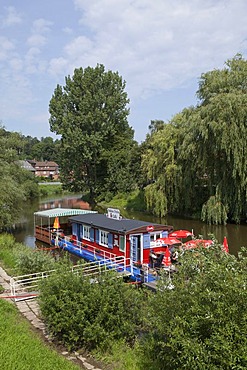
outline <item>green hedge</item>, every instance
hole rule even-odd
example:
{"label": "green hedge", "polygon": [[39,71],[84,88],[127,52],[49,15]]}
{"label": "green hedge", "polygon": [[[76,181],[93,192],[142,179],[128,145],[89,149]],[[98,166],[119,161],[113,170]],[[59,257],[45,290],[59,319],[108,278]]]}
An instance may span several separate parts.
{"label": "green hedge", "polygon": [[136,333],[140,330],[142,318],[142,292],[127,284],[110,272],[105,273],[97,278],[93,283],[91,279],[81,275],[75,275],[62,268],[41,283],[41,293],[39,298],[42,315],[50,331],[58,340],[70,349],[77,349],[81,347],[85,347],[91,350],[95,348],[109,348],[115,340],[124,339],[130,342],[134,340]]}

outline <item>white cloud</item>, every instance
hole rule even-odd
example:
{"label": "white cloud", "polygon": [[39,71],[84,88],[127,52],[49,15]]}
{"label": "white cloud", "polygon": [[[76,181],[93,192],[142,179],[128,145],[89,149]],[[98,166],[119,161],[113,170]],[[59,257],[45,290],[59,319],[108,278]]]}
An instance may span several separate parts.
{"label": "white cloud", "polygon": [[36,19],[33,23],[33,29],[32,27],[33,33],[39,33],[41,34],[49,32],[51,28],[50,27],[52,26],[53,22],[46,20],[42,18],[38,19]]}
{"label": "white cloud", "polygon": [[32,35],[28,38],[27,43],[30,46],[41,47],[45,45],[46,43],[46,38],[42,35],[38,34],[34,34]]}
{"label": "white cloud", "polygon": [[118,70],[127,81],[132,96],[149,95],[162,90],[167,90],[183,85],[192,78],[199,77],[202,72],[215,67],[222,66],[223,62],[241,50],[241,46],[247,32],[247,21],[242,15],[247,13],[247,3],[243,0],[234,1],[228,0],[221,1],[177,0],[172,1],[164,0],[125,0],[121,1],[111,0],[75,0],[75,5],[82,13],[80,24],[88,27],[92,32],[91,41],[79,38],[66,47],[67,56],[74,65],[89,61],[94,64],[101,62],[111,69]]}
{"label": "white cloud", "polygon": [[3,20],[3,26],[6,27],[22,23],[22,16],[20,12],[19,14],[13,6],[10,6],[5,8],[7,14],[5,18]]}
{"label": "white cloud", "polygon": [[63,31],[65,34],[72,35],[73,33],[73,29],[69,27],[65,27],[64,29],[63,27]]}
{"label": "white cloud", "polygon": [[14,43],[7,38],[5,37],[1,37],[0,35],[0,46],[1,44],[0,53],[0,61],[5,61],[9,58],[10,54],[15,48],[15,47]]}
{"label": "white cloud", "polygon": [[38,71],[37,64],[41,51],[39,48],[35,47],[31,47],[28,51],[25,56],[25,68],[27,73],[30,74],[36,73]]}
{"label": "white cloud", "polygon": [[13,71],[14,72],[18,72],[22,70],[23,68],[23,63],[22,59],[18,57],[13,57],[15,58],[10,59],[9,64],[11,68]]}
{"label": "white cloud", "polygon": [[64,76],[67,74],[68,68],[68,62],[65,58],[61,57],[59,58],[52,58],[49,64],[48,71],[52,76]]}
{"label": "white cloud", "polygon": [[47,36],[44,35],[50,32],[50,27],[52,24],[53,23],[49,21],[44,19],[38,19],[34,21],[33,22],[31,33],[27,40],[27,44],[32,47],[41,47],[45,45],[47,41]]}
{"label": "white cloud", "polygon": [[71,58],[79,58],[85,53],[92,51],[94,47],[94,43],[88,38],[84,36],[80,36],[80,37],[75,38],[72,42],[65,47],[65,51],[67,55]]}

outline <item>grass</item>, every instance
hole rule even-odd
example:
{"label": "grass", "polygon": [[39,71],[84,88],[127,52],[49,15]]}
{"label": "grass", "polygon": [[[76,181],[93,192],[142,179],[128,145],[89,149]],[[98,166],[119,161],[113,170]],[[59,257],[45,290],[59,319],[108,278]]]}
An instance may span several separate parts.
{"label": "grass", "polygon": [[94,358],[97,358],[108,366],[114,370],[139,370],[143,369],[143,357],[137,342],[135,346],[131,348],[125,343],[121,341],[115,341],[111,347],[110,352],[104,353],[93,353]]}
{"label": "grass", "polygon": [[30,325],[20,314],[15,306],[10,303],[0,300],[0,368],[6,370],[61,370],[74,370],[79,369],[79,366],[70,362],[61,355],[44,343],[40,337],[31,329]]}
{"label": "grass", "polygon": [[39,189],[41,196],[48,196],[52,195],[63,194],[64,192],[62,188],[62,185],[44,185],[40,184],[39,187]]}
{"label": "grass", "polygon": [[120,193],[112,198],[109,202],[105,201],[103,201],[99,202],[99,205],[105,207],[114,207],[123,210],[125,209],[131,211],[138,211],[142,212],[146,211],[146,207],[145,202],[144,195],[143,191],[137,190],[127,194],[121,193]]}

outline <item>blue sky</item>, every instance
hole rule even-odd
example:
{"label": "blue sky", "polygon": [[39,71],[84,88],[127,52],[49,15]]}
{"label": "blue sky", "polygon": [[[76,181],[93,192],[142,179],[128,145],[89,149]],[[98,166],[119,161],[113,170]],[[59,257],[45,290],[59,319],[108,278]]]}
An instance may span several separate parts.
{"label": "blue sky", "polygon": [[151,119],[158,119],[167,121],[184,108],[197,103],[196,92],[201,73],[217,68],[223,68],[225,61],[240,52],[246,59],[247,53],[247,0],[241,0],[48,0],[1,0],[0,19],[0,121],[7,130],[38,137],[54,136],[49,129],[49,102],[57,84],[64,85],[64,76],[72,75],[75,68],[88,66],[95,67],[97,63],[104,64],[106,70],[118,71],[126,82],[126,90],[130,99],[130,110],[129,123],[135,132],[135,139],[140,142],[145,139]]}

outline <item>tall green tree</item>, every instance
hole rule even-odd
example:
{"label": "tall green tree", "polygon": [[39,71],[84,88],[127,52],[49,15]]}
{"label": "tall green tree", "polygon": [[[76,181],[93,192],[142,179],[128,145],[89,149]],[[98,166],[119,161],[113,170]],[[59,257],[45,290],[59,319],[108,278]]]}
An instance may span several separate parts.
{"label": "tall green tree", "polygon": [[[186,129],[186,136],[181,147],[181,157],[185,163],[191,163],[194,174],[190,171],[186,172],[190,177],[194,176],[205,188],[206,199],[202,208],[202,220],[213,223],[225,223],[228,218],[236,222],[246,218],[247,206],[247,83],[247,61],[238,55],[231,60],[227,61],[226,66],[223,70],[216,70],[203,74],[199,83],[198,97],[201,103],[195,109],[191,109],[184,125]],[[194,163],[191,162],[194,157]]]}
{"label": "tall green tree", "polygon": [[191,215],[196,216],[209,223],[224,224],[228,220],[238,222],[246,220],[247,208],[247,72],[247,61],[239,55],[226,62],[225,68],[204,73],[201,77],[197,94],[199,101],[198,106],[187,108],[173,117],[169,123],[163,127],[160,122],[152,122],[145,144],[146,150],[143,157],[142,167],[150,184],[146,187],[147,200],[149,207],[157,215],[168,212],[177,212],[184,215]]}
{"label": "tall green tree", "polygon": [[179,201],[179,193],[181,186],[181,169],[177,162],[177,150],[179,132],[175,125],[168,123],[166,124],[161,121],[152,121],[151,125],[149,126],[150,132],[147,137],[144,151],[142,157],[142,168],[146,176],[146,180],[145,193],[148,210],[161,217],[167,214],[167,212],[177,212]]}
{"label": "tall green tree", "polygon": [[98,65],[94,68],[90,67],[75,69],[74,75],[65,78],[65,86],[57,86],[51,99],[49,108],[50,112],[50,127],[52,132],[61,135],[61,159],[60,166],[62,179],[69,189],[79,191],[89,191],[91,200],[95,200],[104,188],[104,184],[108,181],[108,174],[115,170],[115,178],[118,178],[118,173],[122,171],[120,166],[116,167],[112,158],[116,156],[124,157],[128,152],[130,144],[133,140],[133,131],[129,126],[127,120],[129,112],[127,106],[129,102],[125,88],[125,83],[117,72],[105,71],[104,65]]}

